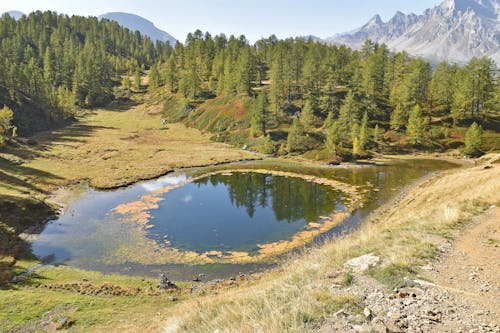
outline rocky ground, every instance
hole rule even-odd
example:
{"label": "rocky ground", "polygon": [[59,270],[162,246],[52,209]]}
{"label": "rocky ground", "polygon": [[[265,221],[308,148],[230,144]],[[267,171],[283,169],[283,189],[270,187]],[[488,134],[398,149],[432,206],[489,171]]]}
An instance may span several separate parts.
{"label": "rocky ground", "polygon": [[345,281],[345,272],[332,272],[329,276],[332,280],[332,291],[340,295],[353,296],[360,300],[357,309],[342,309],[335,313],[335,320],[322,327],[322,332],[465,332],[469,333],[482,332],[500,332],[500,227],[500,207],[490,207],[485,213],[478,217],[453,241],[448,241],[441,245],[439,258],[422,268],[421,279],[407,279],[402,287],[391,291],[377,281],[362,272],[367,268],[378,263],[376,256],[369,257],[365,256],[356,259],[351,267],[354,271],[353,283],[347,287],[343,287],[338,282]]}

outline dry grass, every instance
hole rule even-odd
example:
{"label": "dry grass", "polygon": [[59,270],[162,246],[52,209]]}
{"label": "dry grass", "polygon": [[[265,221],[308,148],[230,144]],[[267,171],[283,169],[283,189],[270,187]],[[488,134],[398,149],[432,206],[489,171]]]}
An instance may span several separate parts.
{"label": "dry grass", "polygon": [[160,115],[151,115],[150,110],[156,110],[154,105],[148,106],[140,103],[136,105],[118,105],[113,109],[100,109],[80,118],[73,124],[58,130],[41,133],[26,140],[21,140],[2,147],[0,151],[0,282],[12,276],[10,268],[18,256],[16,252],[16,236],[25,229],[44,220],[50,213],[51,209],[43,202],[50,192],[62,186],[87,181],[91,186],[99,188],[111,188],[158,176],[171,171],[175,168],[214,164],[257,157],[252,153],[237,149],[225,144],[212,142],[208,136],[195,129],[187,128],[182,124],[161,125]]}
{"label": "dry grass", "polygon": [[396,206],[388,208],[374,219],[368,221],[356,232],[344,238],[333,241],[304,255],[291,259],[276,271],[267,273],[252,286],[186,302],[173,309],[166,326],[165,332],[268,332],[293,332],[316,331],[332,318],[332,314],[341,306],[357,307],[355,299],[341,298],[330,291],[331,282],[326,277],[328,271],[341,266],[347,259],[373,251],[383,258],[383,264],[371,273],[389,285],[394,282],[393,277],[415,272],[434,255],[433,250],[437,242],[454,235],[475,214],[487,205],[498,204],[500,189],[500,169],[496,167],[486,169],[479,167],[451,171],[431,179],[411,190]]}
{"label": "dry grass", "polygon": [[[211,164],[255,157],[247,152],[235,149],[227,145],[211,142],[209,136],[180,124],[161,125],[160,118],[148,114],[149,109],[138,106],[126,111],[98,110],[70,126],[63,129],[40,134],[31,139],[37,142],[35,146],[24,145],[5,150],[4,156],[9,156],[13,159],[20,159],[25,162],[18,168],[8,168],[12,177],[20,178],[24,168],[27,183],[25,189],[31,185],[44,189],[52,189],[62,184],[71,183],[83,179],[87,179],[92,187],[108,188],[163,174],[176,168]],[[0,182],[0,193],[16,191],[19,189],[6,182]],[[33,170],[33,174],[29,175],[29,170]],[[10,163],[7,159],[2,163]]]}

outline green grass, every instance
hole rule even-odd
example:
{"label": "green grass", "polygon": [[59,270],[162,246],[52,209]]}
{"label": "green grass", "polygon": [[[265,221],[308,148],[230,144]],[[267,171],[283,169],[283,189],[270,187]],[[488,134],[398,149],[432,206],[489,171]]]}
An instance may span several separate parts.
{"label": "green grass", "polygon": [[410,278],[408,279],[414,278],[416,273],[415,268],[407,263],[403,262],[394,262],[384,266],[376,267],[369,270],[368,274],[386,286],[391,292],[393,289],[404,285],[404,278]]}
{"label": "green grass", "polygon": [[[0,331],[20,332],[32,327],[41,328],[49,322],[65,317],[71,321],[71,330],[80,332],[93,331],[99,331],[101,327],[126,327],[132,320],[136,326],[155,324],[150,322],[151,316],[168,308],[174,303],[168,300],[168,294],[153,296],[141,293],[131,296],[91,295],[85,295],[86,291],[76,292],[57,287],[66,284],[85,281],[94,286],[98,286],[109,283],[125,288],[130,287],[135,288],[139,287],[144,290],[149,287],[155,288],[156,280],[116,274],[107,275],[97,272],[62,266],[54,267],[50,266],[41,268],[18,284],[10,284],[0,291]],[[20,260],[19,265],[29,267],[32,263]],[[181,300],[187,296],[177,295]]]}

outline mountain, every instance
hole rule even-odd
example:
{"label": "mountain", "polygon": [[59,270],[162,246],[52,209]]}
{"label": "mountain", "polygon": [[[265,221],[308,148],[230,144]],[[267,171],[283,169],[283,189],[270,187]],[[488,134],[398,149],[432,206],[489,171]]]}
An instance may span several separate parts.
{"label": "mountain", "polygon": [[16,20],[19,20],[22,16],[26,15],[22,12],[13,10],[12,11],[4,12]]}
{"label": "mountain", "polygon": [[375,42],[384,43],[391,49],[399,51],[404,50],[413,55],[420,56],[435,61],[445,60],[459,63],[463,63],[474,57],[489,56],[500,66],[500,0],[446,0],[439,5],[427,10],[421,15],[397,13],[388,22],[383,22],[377,14],[367,23],[358,29],[349,32],[336,35],[326,39],[328,43],[343,44],[359,49],[367,38]]}
{"label": "mountain", "polygon": [[169,42],[171,46],[174,46],[176,42],[175,38],[166,32],[157,28],[152,22],[140,16],[133,14],[121,12],[111,12],[99,16],[100,19],[104,18],[115,21],[122,26],[127,28],[133,31],[139,31],[140,33],[149,37],[154,41],[158,41]]}

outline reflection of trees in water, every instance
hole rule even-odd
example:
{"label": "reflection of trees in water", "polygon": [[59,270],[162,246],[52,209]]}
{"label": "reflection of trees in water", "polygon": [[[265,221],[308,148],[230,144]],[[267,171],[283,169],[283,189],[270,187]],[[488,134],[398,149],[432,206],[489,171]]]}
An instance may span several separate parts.
{"label": "reflection of trees in water", "polygon": [[203,183],[209,181],[213,185],[224,184],[228,190],[231,202],[238,207],[244,207],[251,218],[253,216],[257,207],[272,207],[276,220],[292,222],[303,219],[310,221],[316,220],[321,215],[325,215],[331,213],[335,208],[336,204],[340,203],[342,199],[342,194],[338,191],[334,191],[325,185],[309,182],[299,178],[290,177],[274,176],[257,173],[235,173],[231,175],[216,175],[209,177],[209,180],[204,180]]}

